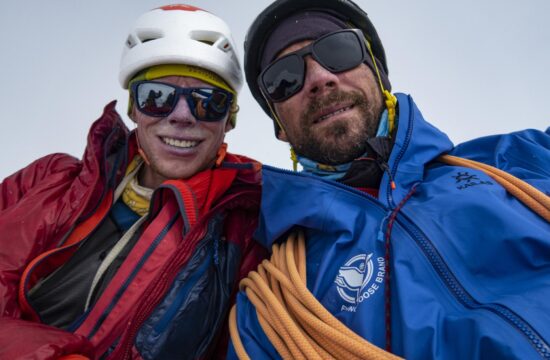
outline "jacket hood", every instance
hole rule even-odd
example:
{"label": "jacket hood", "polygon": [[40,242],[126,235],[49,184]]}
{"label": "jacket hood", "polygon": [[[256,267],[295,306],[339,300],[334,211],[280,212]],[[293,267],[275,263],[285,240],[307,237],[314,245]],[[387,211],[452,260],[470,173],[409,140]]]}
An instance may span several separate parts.
{"label": "jacket hood", "polygon": [[396,186],[396,190],[391,190],[388,174],[384,174],[380,187],[379,199],[388,206],[393,207],[401,202],[413,185],[423,179],[425,166],[442,154],[448,152],[454,147],[447,135],[426,121],[410,95],[396,94],[398,101],[398,126],[395,143],[392,150],[388,164]]}
{"label": "jacket hood", "polygon": [[[115,155],[119,150],[126,143],[129,131],[121,118],[115,109],[116,101],[113,101],[105,106],[103,113],[91,126],[88,134],[86,147],[82,159],[82,169],[79,175],[74,181],[72,186],[78,188],[88,188],[95,189],[88,199],[101,199],[105,189],[105,185],[114,186],[114,182],[116,178],[122,176],[123,172],[119,165],[120,159]],[[82,215],[86,217],[95,210],[96,201],[86,201],[87,205]],[[111,161],[104,161],[104,159],[110,159]]]}
{"label": "jacket hood", "polygon": [[[341,217],[353,216],[353,211],[348,210],[356,202],[359,207],[366,195],[348,186],[308,174],[283,170],[264,165],[262,172],[263,187],[262,192],[262,201],[259,227],[254,237],[269,249],[273,242],[296,225],[325,232],[338,231]],[[426,165],[443,153],[449,152],[453,148],[453,144],[445,134],[426,121],[410,96],[402,94],[396,94],[398,101],[398,127],[395,141],[388,164],[396,188],[392,191],[389,176],[386,172],[381,181],[378,200],[385,207],[394,208],[407,194],[415,183],[422,181]],[[335,203],[341,203],[342,196],[346,198],[345,203],[349,205],[335,211]],[[334,191],[339,187],[348,191]]]}

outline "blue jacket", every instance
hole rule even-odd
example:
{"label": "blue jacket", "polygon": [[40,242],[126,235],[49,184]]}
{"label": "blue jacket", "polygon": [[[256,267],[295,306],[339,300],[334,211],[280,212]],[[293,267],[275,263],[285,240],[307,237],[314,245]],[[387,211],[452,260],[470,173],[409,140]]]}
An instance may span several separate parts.
{"label": "blue jacket", "polygon": [[[550,128],[545,132],[531,130],[474,140],[454,148],[447,136],[426,122],[410,97],[398,93],[399,124],[389,166],[396,188],[391,190],[388,173],[382,177],[378,199],[339,183],[302,173],[295,173],[269,167],[264,168],[261,218],[256,237],[268,248],[294,226],[303,227],[307,241],[307,287],[326,308],[355,332],[381,348],[385,348],[385,237],[390,236],[391,339],[393,352],[408,359],[513,359],[550,358],[550,224],[526,207],[492,179],[480,171],[442,164],[434,160],[441,154],[449,153],[493,165],[523,179],[545,193],[550,195]],[[259,325],[255,310],[244,293],[240,291],[237,302],[238,329],[246,350],[252,359],[280,358]],[[229,358],[235,357],[234,349],[230,345]]]}

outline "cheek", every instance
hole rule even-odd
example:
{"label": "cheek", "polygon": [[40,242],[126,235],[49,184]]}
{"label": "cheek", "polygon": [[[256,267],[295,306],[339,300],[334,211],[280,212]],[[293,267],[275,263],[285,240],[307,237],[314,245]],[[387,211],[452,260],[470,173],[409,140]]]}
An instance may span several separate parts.
{"label": "cheek", "polygon": [[148,145],[151,139],[151,134],[149,134],[149,130],[150,126],[147,126],[142,123],[137,123],[137,129],[138,139],[142,148],[145,144],[146,147]]}
{"label": "cheek", "polygon": [[294,122],[294,117],[298,116],[300,109],[297,104],[300,102],[295,101],[295,98],[291,98],[282,103],[274,104],[274,109],[277,116],[279,120],[285,128],[291,127]]}
{"label": "cheek", "polygon": [[204,126],[208,129],[209,135],[209,139],[211,142],[211,146],[216,148],[216,151],[223,141],[225,136],[226,128],[225,122],[221,122],[223,123],[215,123],[207,124]]}

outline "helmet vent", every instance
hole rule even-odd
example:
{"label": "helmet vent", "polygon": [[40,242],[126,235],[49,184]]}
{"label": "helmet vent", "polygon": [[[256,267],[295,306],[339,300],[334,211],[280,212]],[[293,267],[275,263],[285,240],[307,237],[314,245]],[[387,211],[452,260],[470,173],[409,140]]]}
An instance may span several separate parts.
{"label": "helmet vent", "polygon": [[218,32],[201,30],[199,31],[194,31],[189,35],[192,39],[203,43],[217,48],[225,52],[232,50],[230,43],[227,38]]}
{"label": "helmet vent", "polygon": [[136,42],[132,35],[129,35],[126,41],[126,46],[131,49],[132,48],[136,45]]}
{"label": "helmet vent", "polygon": [[163,35],[160,31],[156,30],[146,29],[148,30],[144,30],[137,32],[137,36],[142,44],[150,41],[156,40],[163,37]]}

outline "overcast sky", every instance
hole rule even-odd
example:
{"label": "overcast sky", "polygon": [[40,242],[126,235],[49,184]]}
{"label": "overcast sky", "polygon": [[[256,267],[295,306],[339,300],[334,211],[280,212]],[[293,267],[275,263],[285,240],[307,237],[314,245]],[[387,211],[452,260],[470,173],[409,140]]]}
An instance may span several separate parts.
{"label": "overcast sky", "polygon": [[[473,0],[453,1],[427,0],[399,0],[389,1],[359,0],[358,4],[368,12],[385,46],[393,91],[411,94],[428,120],[445,132],[457,143],[476,137],[528,128],[544,130],[550,125],[550,24],[550,0]],[[0,180],[41,156],[54,152],[65,152],[80,157],[83,152],[88,128],[110,100],[118,100],[117,108],[128,125],[132,126],[125,114],[127,95],[118,84],[118,70],[121,51],[130,27],[138,15],[169,2],[152,0],[102,0],[86,1],[52,0],[3,0],[0,6],[1,73],[0,106],[3,110],[0,134]],[[285,168],[291,168],[287,145],[274,139],[271,122],[245,88],[240,97],[240,111],[237,128],[227,136],[230,151],[245,154],[266,163]],[[263,0],[198,0],[188,2],[223,17],[232,29],[242,60],[245,33],[255,16],[272,1]]]}

